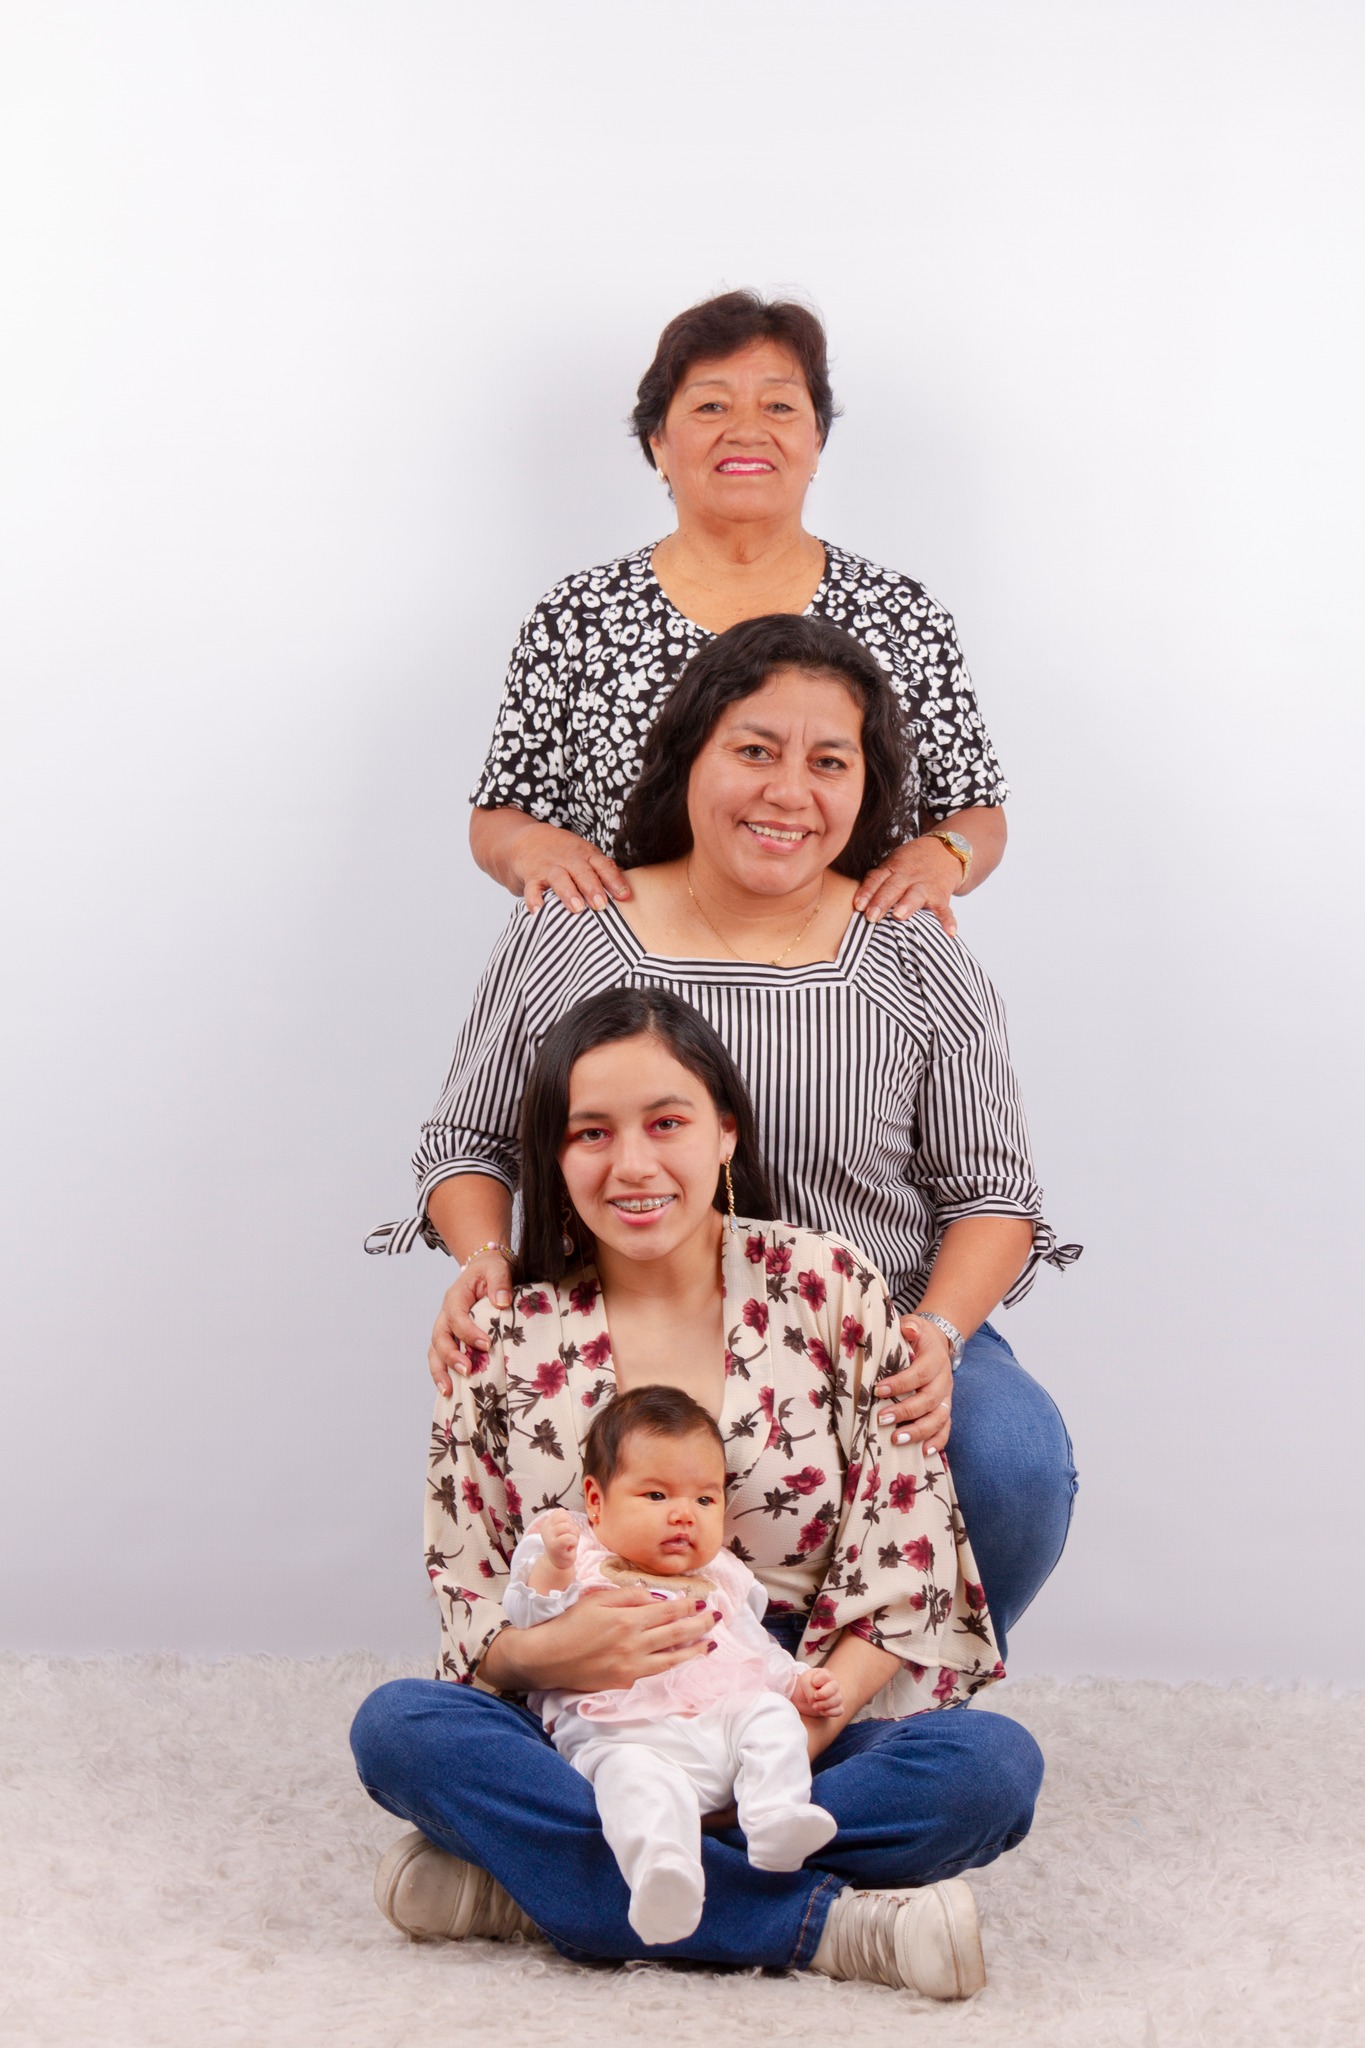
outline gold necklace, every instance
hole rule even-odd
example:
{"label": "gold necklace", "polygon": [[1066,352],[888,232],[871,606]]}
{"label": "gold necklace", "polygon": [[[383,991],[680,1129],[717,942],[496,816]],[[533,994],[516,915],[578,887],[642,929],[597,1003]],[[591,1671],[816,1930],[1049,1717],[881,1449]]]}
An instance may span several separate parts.
{"label": "gold necklace", "polygon": [[[689,862],[685,871],[685,879],[689,897],[702,920],[730,955],[744,964],[754,964],[743,960],[744,956],[739,955],[707,915],[692,889]],[[819,913],[823,902],[823,878],[815,906],[798,933],[785,949],[768,964],[775,967],[780,965],[807,934]]]}

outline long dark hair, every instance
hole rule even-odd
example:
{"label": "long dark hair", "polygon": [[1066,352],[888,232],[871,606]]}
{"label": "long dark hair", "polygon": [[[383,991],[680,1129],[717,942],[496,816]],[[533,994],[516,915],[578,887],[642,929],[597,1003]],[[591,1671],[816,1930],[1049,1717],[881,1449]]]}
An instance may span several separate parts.
{"label": "long dark hair", "polygon": [[788,350],[801,371],[816,415],[822,448],[838,410],[830,387],[825,329],[815,313],[797,301],[766,301],[751,290],[734,290],[692,306],[671,320],[661,333],[653,360],[640,382],[630,425],[651,468],[657,467],[650,441],[662,431],[672,399],[694,363],[723,359],[760,340],[775,342]]}
{"label": "long dark hair", "polygon": [[622,865],[649,865],[686,856],[694,842],[686,803],[691,769],[724,709],[760,691],[775,671],[787,667],[830,677],[845,686],[863,710],[864,797],[849,842],[831,864],[835,871],[857,881],[918,829],[906,796],[907,750],[901,706],[877,660],[850,635],[822,619],[779,613],[743,621],[716,637],[688,662],[645,740],[640,773],[626,801],[614,851]]}
{"label": "long dark hair", "polygon": [[[656,1036],[680,1064],[703,1082],[718,1112],[734,1118],[736,1147],[731,1166],[737,1211],[754,1220],[775,1220],[776,1209],[759,1149],[755,1116],[744,1080],[714,1029],[693,1007],[667,989],[614,988],[580,1002],[551,1028],[542,1043],[523,1098],[520,1123],[522,1229],[517,1264],[520,1278],[555,1284],[591,1256],[591,1238],[571,1207],[558,1159],[568,1120],[570,1077],[577,1059],[601,1045],[643,1035]],[[719,1181],[713,1206],[725,1208]],[[574,1250],[565,1251],[566,1220]]]}

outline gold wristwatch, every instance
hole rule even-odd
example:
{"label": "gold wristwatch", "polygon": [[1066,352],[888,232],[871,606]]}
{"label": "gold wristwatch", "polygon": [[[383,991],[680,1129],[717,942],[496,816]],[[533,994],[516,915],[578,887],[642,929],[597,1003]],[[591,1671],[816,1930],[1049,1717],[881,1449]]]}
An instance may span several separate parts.
{"label": "gold wristwatch", "polygon": [[970,841],[960,834],[945,828],[934,830],[925,835],[940,840],[960,862],[962,867],[962,880],[965,884],[971,867],[974,851]]}

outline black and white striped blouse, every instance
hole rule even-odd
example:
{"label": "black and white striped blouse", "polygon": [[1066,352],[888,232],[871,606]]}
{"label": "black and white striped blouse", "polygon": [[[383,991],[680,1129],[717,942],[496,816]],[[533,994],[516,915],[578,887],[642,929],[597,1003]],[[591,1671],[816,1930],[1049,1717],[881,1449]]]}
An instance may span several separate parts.
{"label": "black and white striped blouse", "polygon": [[492,1175],[514,1190],[518,1179],[517,1122],[526,1081],[538,1046],[551,1025],[576,1002],[613,986],[658,985],[674,990],[706,1016],[729,1049],[750,1089],[779,1213],[790,1224],[838,1233],[862,1249],[882,1272],[902,1309],[919,1302],[942,1228],[969,1215],[1017,1216],[1033,1220],[1033,1254],[1006,1300],[1025,1294],[1040,1260],[1065,1266],[1079,1249],[1058,1244],[1042,1210],[997,993],[967,949],[925,911],[906,921],[851,919],[834,962],[790,968],[650,956],[614,905],[573,916],[551,897],[534,918],[518,904],[482,978],[444,1086],[413,1159],[419,1194],[418,1216],[377,1229],[366,1243],[371,1252],[407,1252],[418,1238],[441,1247],[425,1208],[431,1189],[444,1178],[471,1171]]}

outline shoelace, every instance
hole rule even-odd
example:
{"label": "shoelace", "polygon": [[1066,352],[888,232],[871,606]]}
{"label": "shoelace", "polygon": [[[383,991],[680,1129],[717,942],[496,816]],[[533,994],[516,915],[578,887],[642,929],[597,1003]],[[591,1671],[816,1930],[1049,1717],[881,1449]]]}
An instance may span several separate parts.
{"label": "shoelace", "polygon": [[907,1903],[900,1895],[849,1892],[842,1894],[831,1909],[825,1930],[831,1937],[833,1975],[844,1978],[869,1978],[893,1987],[901,1987],[904,1981],[897,1960],[894,1934],[895,1922]]}

